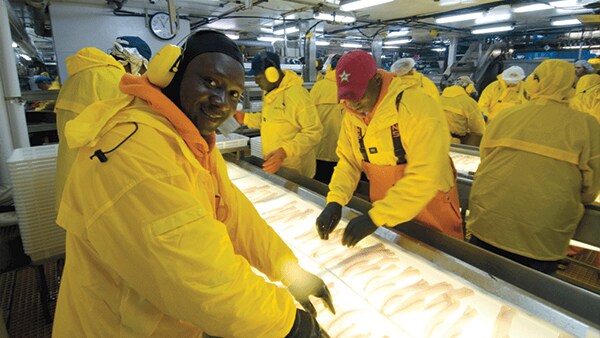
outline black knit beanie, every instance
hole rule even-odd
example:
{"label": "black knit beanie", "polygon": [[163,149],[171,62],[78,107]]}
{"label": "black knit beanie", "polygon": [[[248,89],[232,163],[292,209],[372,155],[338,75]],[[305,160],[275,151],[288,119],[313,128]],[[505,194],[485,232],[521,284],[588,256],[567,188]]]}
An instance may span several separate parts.
{"label": "black knit beanie", "polygon": [[161,91],[174,103],[180,108],[180,87],[183,76],[188,65],[197,56],[206,53],[216,52],[228,55],[238,62],[243,66],[243,57],[241,52],[236,43],[224,34],[220,32],[212,30],[200,30],[192,34],[186,41],[183,47],[183,56],[180,62],[178,69],[173,79],[168,86]]}

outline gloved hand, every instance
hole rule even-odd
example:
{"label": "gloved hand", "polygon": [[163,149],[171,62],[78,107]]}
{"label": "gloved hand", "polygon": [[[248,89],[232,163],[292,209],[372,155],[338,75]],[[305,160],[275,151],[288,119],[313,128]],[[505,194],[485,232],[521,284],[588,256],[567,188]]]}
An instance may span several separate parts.
{"label": "gloved hand", "polygon": [[278,171],[281,167],[287,155],[283,148],[278,148],[265,156],[263,166],[264,171],[270,174],[273,174]]}
{"label": "gloved hand", "polygon": [[343,235],[342,244],[346,246],[351,247],[355,246],[358,242],[375,231],[377,227],[370,218],[367,214],[356,217],[348,223]]}
{"label": "gloved hand", "polygon": [[285,338],[331,338],[319,325],[315,318],[308,313],[297,308],[295,320],[292,328]]}
{"label": "gloved hand", "polygon": [[317,231],[321,239],[325,240],[329,239],[329,235],[335,228],[339,222],[341,218],[342,210],[342,206],[336,202],[328,203],[316,220],[316,225]]}
{"label": "gloved hand", "polygon": [[330,292],[321,278],[302,269],[298,269],[293,283],[288,286],[288,290],[296,300],[301,304],[304,309],[315,317],[317,314],[316,310],[310,301],[308,296],[314,296],[320,298],[324,301],[326,307],[335,315],[335,311]]}

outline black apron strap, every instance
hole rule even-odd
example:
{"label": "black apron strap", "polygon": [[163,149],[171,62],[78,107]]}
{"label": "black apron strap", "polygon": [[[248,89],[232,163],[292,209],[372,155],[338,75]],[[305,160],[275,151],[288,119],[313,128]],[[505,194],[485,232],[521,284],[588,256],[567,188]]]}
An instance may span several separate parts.
{"label": "black apron strap", "polygon": [[361,128],[357,126],[357,134],[359,143],[360,151],[363,157],[363,160],[368,163],[369,161],[368,156],[364,142],[364,136],[363,136]]}
{"label": "black apron strap", "polygon": [[403,164],[407,163],[406,158],[406,153],[402,145],[401,140],[398,123],[397,125],[397,123],[390,127],[391,131],[392,140],[393,140],[394,153],[397,160],[396,164]]}

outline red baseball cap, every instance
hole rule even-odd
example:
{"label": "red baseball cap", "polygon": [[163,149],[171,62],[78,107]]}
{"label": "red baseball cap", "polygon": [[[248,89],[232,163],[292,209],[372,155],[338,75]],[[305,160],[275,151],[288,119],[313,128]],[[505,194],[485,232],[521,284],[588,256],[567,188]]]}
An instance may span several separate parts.
{"label": "red baseball cap", "polygon": [[337,64],[336,71],[336,80],[338,91],[338,102],[342,99],[352,101],[360,100],[364,94],[370,80],[377,72],[375,61],[373,57],[368,52],[360,50],[354,50],[347,53],[341,57]]}

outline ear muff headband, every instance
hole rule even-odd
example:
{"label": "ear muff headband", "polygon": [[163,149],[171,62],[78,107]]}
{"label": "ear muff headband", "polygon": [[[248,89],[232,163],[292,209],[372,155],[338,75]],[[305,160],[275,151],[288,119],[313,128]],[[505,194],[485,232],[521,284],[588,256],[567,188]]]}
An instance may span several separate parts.
{"label": "ear muff headband", "polygon": [[148,65],[148,69],[146,73],[149,81],[153,84],[161,88],[167,87],[170,83],[178,70],[178,67],[182,57],[183,53],[182,49],[180,47],[173,45],[166,45],[159,50],[151,59]]}
{"label": "ear muff headband", "polygon": [[475,92],[475,88],[473,84],[468,84],[465,88],[466,93],[470,95],[471,93]]}
{"label": "ear muff headband", "polygon": [[261,57],[263,58],[263,62],[271,64],[271,66],[267,67],[264,72],[266,80],[270,83],[275,83],[280,79],[279,70],[274,66],[276,63],[268,57],[267,53],[264,51],[261,52]]}

